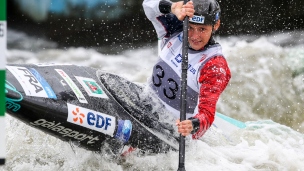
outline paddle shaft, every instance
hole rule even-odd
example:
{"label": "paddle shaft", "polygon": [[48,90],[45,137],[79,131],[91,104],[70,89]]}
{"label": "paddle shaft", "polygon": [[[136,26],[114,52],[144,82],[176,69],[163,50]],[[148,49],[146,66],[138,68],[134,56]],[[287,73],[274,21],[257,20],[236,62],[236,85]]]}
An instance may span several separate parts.
{"label": "paddle shaft", "polygon": [[[188,60],[188,32],[189,18],[190,17],[186,16],[183,22],[183,41],[182,58],[182,62],[181,85],[181,104],[180,117],[180,121],[186,120],[186,115],[187,95],[187,80]],[[178,171],[185,171],[185,136],[182,136],[180,133],[179,152],[179,162]],[[189,0],[184,0],[184,3],[185,5],[188,1]]]}

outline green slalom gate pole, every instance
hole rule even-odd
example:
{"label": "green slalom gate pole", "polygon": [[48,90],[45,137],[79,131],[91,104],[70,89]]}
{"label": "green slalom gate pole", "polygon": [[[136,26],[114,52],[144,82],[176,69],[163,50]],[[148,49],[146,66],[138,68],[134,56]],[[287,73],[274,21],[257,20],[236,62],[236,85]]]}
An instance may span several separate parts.
{"label": "green slalom gate pole", "polygon": [[6,55],[7,47],[6,42],[7,35],[6,10],[6,0],[0,0],[0,165],[4,165],[5,163],[5,117],[4,119],[5,113],[5,75]]}

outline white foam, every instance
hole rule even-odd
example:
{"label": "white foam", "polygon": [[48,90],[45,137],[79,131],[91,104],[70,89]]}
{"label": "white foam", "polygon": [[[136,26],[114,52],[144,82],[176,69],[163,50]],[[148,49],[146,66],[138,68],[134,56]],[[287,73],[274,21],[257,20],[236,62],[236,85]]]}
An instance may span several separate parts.
{"label": "white foam", "polygon": [[[232,73],[232,78],[227,88],[222,95],[217,105],[218,112],[242,121],[246,121],[247,128],[234,133],[231,138],[234,142],[228,141],[217,132],[210,132],[199,141],[187,141],[185,162],[187,170],[196,171],[207,170],[211,171],[226,170],[236,171],[251,170],[300,170],[304,168],[304,126],[303,107],[304,103],[302,87],[304,83],[300,75],[294,80],[291,75],[295,69],[290,61],[290,55],[295,54],[293,61],[303,58],[303,44],[298,44],[293,47],[283,47],[284,42],[284,36],[293,37],[293,41],[301,43],[302,39],[298,36],[299,42],[290,34],[277,34],[259,38],[255,40],[251,36],[250,41],[245,41],[243,36],[223,38],[217,38],[221,43]],[[9,170],[29,170],[33,171],[72,170],[111,170],[115,171],[130,170],[177,170],[178,164],[178,152],[171,151],[165,154],[142,156],[131,154],[121,166],[109,156],[94,153],[77,147],[73,147],[69,144],[28,126],[9,116],[6,116],[6,130],[7,134],[6,145],[6,165],[0,167],[0,171]],[[135,82],[144,83],[150,75],[154,63],[157,59],[157,46],[148,48],[129,50],[117,55],[102,54],[93,49],[77,48],[69,48],[62,50],[49,48],[32,51],[28,49],[8,49],[8,63],[42,63],[51,62],[91,66],[109,72],[118,74]],[[304,66],[297,65],[297,70]],[[273,36],[279,37],[283,38],[277,39]]]}

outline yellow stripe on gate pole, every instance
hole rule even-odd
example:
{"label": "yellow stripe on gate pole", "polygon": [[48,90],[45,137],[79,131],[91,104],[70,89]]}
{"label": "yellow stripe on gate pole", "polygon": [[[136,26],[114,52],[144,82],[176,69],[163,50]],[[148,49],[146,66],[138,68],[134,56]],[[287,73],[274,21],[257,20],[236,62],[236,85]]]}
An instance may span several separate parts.
{"label": "yellow stripe on gate pole", "polygon": [[6,12],[6,0],[0,0],[0,165],[6,164],[5,163],[5,117],[4,119],[5,113],[5,71],[6,59],[7,43],[6,39],[7,37],[7,31]]}

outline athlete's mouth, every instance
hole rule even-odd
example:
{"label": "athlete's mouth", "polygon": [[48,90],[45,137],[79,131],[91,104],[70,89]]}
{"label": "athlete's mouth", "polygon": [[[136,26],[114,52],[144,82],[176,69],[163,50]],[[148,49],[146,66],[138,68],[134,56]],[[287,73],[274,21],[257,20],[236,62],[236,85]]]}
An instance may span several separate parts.
{"label": "athlete's mouth", "polygon": [[192,43],[196,44],[201,43],[201,41],[195,40],[191,40]]}

